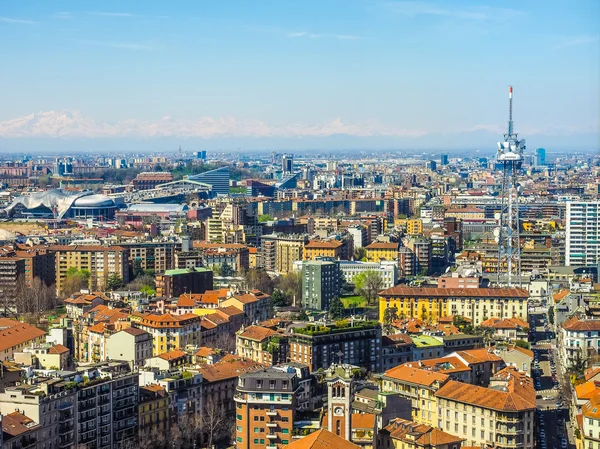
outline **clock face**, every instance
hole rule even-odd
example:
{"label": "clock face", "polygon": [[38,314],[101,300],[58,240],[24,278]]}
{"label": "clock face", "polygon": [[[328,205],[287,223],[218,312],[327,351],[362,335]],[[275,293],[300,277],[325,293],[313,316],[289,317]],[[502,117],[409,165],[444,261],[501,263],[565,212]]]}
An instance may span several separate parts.
{"label": "clock face", "polygon": [[334,409],[334,413],[336,416],[340,416],[343,415],[343,408],[341,407],[335,407]]}

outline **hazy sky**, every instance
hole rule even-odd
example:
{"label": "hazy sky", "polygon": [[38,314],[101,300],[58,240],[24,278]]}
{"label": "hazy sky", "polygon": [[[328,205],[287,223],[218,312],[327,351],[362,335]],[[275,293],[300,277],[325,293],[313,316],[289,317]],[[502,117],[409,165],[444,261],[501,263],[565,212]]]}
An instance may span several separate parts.
{"label": "hazy sky", "polygon": [[504,129],[507,118],[507,85],[514,84],[516,130],[525,133],[597,133],[599,120],[600,0],[536,1],[442,1],[300,0],[90,1],[42,1],[3,1],[0,5],[0,123],[39,111],[76,110],[98,121],[156,121],[166,116],[184,120],[229,117],[262,122],[274,127],[319,125],[338,119],[376,134],[389,128],[400,134],[457,133],[480,129]]}

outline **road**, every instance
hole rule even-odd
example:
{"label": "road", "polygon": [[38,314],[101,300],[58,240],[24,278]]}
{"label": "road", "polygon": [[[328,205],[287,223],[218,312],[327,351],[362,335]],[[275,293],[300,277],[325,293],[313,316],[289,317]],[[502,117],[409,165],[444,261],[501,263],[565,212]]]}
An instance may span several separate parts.
{"label": "road", "polygon": [[568,430],[570,426],[568,425],[569,415],[568,404],[562,404],[562,395],[561,390],[554,387],[563,381],[563,372],[558,355],[555,351],[556,342],[554,333],[546,329],[547,317],[545,313],[534,312],[529,315],[530,325],[533,340],[532,347],[537,368],[533,372],[534,382],[536,389],[536,402],[538,410],[538,447],[545,449],[562,449],[562,440],[567,440],[567,448],[575,448],[574,441],[570,436]]}

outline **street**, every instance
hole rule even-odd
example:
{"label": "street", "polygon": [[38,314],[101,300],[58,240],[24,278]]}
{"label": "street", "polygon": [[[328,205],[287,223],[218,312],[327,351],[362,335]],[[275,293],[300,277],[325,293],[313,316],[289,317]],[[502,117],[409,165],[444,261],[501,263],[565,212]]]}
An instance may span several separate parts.
{"label": "street", "polygon": [[563,371],[556,349],[556,341],[555,336],[548,326],[546,313],[533,312],[529,317],[532,340],[532,349],[534,353],[534,366],[532,373],[536,390],[536,402],[538,410],[538,446],[542,449],[554,449],[575,448],[574,440],[569,437],[568,427],[569,413],[568,404],[563,403],[561,384],[563,380]]}

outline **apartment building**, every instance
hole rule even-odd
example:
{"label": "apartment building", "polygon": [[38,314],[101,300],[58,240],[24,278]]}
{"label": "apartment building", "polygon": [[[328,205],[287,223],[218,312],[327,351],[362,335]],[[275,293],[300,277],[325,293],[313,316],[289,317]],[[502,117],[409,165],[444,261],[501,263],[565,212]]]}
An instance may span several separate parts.
{"label": "apartment building", "polygon": [[134,323],[135,327],[151,334],[152,338],[152,354],[155,356],[178,349],[184,348],[188,345],[195,346],[200,346],[201,342],[201,334],[200,317],[194,314],[176,315],[167,314],[162,315],[152,314],[148,314],[142,315],[141,320]]}
{"label": "apartment building", "polygon": [[536,408],[535,391],[532,379],[525,374],[509,367],[497,373],[491,380],[489,389],[451,380],[441,387],[436,394],[439,411],[437,425],[443,431],[451,433],[463,439],[471,446],[489,446],[500,449],[517,448],[532,449],[536,447],[535,428],[535,414]]}
{"label": "apartment building", "polygon": [[75,245],[73,246],[53,246],[49,249],[55,252],[56,274],[56,288],[58,293],[62,292],[67,273],[70,268],[74,268],[78,270],[86,270],[90,272],[88,288],[94,291],[105,289],[110,276],[115,275],[122,279],[124,283],[129,283],[128,253],[127,249],[121,246],[91,246]]}
{"label": "apartment building", "polygon": [[233,306],[244,313],[244,324],[249,325],[253,323],[261,322],[270,318],[271,300],[270,296],[258,290],[252,290],[246,293],[238,293],[228,298],[221,302],[221,307],[226,308]]}
{"label": "apartment building", "polygon": [[458,449],[462,447],[463,439],[432,426],[425,425],[399,418],[393,420],[382,429],[378,433],[377,443],[378,447],[389,449]]}
{"label": "apartment building", "polygon": [[181,243],[172,241],[167,242],[134,242],[120,243],[120,245],[128,250],[128,261],[131,267],[138,265],[142,270],[154,270],[155,274],[160,274],[172,269],[177,268],[175,265],[175,255],[181,247]]}
{"label": "apartment building", "polygon": [[334,259],[328,260],[307,260],[302,263],[302,307],[315,310],[328,310],[332,300],[340,297],[340,265],[338,261]]}
{"label": "apartment building", "polygon": [[12,360],[15,352],[19,352],[32,345],[38,345],[43,342],[44,337],[46,333],[42,330],[34,326],[14,320],[6,318],[0,318],[0,361]]}
{"label": "apartment building", "polygon": [[600,261],[600,201],[594,201],[590,202],[566,202],[566,210],[565,265],[570,266],[596,266]]}
{"label": "apartment building", "polygon": [[445,374],[413,367],[406,365],[401,365],[385,372],[381,378],[381,392],[396,393],[401,397],[411,401],[412,409],[412,418],[415,422],[431,426],[436,426],[438,422],[438,407],[436,393],[443,385],[449,381],[449,376]]}
{"label": "apartment building", "polygon": [[307,235],[289,234],[275,233],[261,236],[261,248],[262,260],[264,267],[267,271],[285,274],[292,271],[294,261],[300,260],[304,260],[304,248],[308,241]]}
{"label": "apartment building", "polygon": [[235,397],[236,409],[236,448],[241,449],[280,449],[292,442],[292,435],[297,401],[296,396],[300,388],[296,372],[291,368],[286,370],[271,368],[242,374],[238,378]]}
{"label": "apartment building", "polygon": [[559,346],[563,363],[568,366],[575,364],[577,360],[585,360],[590,356],[597,356],[600,350],[600,320],[596,319],[585,319],[577,317],[573,317],[565,321],[562,325],[560,333],[561,345]]}
{"label": "apartment building", "polygon": [[109,360],[116,360],[130,362],[131,368],[143,366],[146,360],[153,356],[153,336],[148,332],[138,328],[133,327],[129,327],[113,334],[109,336],[106,342],[106,353]]}
{"label": "apartment building", "polygon": [[140,387],[140,398],[138,407],[139,439],[141,441],[147,440],[157,434],[166,434],[169,430],[170,426],[169,411],[169,398],[168,393],[165,388],[157,384],[152,384]]}
{"label": "apartment building", "polygon": [[398,252],[400,247],[398,243],[374,242],[365,247],[368,261],[370,262],[393,261],[398,261]]}
{"label": "apartment building", "polygon": [[269,328],[253,325],[246,328],[242,328],[236,335],[236,354],[248,359],[262,364],[269,365],[271,364],[267,356],[268,352],[267,347],[272,337],[280,334],[279,333]]}
{"label": "apartment building", "polygon": [[600,391],[597,390],[585,404],[581,407],[581,415],[577,416],[577,423],[581,437],[583,449],[596,449],[600,448]]}
{"label": "apartment building", "polygon": [[213,273],[210,269],[194,267],[196,268],[178,269],[168,270],[161,274],[156,275],[156,293],[158,297],[164,297],[169,298],[178,297],[187,293],[203,293],[207,290],[213,290]]}
{"label": "apartment building", "polygon": [[355,277],[356,276],[366,271],[374,271],[379,274],[383,281],[383,288],[390,288],[394,286],[398,283],[399,274],[398,265],[395,261],[382,261],[377,263],[373,262],[349,261],[339,261],[339,267],[342,274],[347,282],[352,284]]}
{"label": "apartment building", "polygon": [[527,301],[530,295],[526,290],[519,288],[498,288],[494,289],[474,288],[461,288],[457,289],[445,288],[418,288],[398,286],[380,292],[380,319],[383,319],[386,307],[396,307],[398,314],[410,318],[417,318],[422,320],[435,322],[442,317],[460,315],[471,320],[474,326],[478,326],[484,321],[492,317],[496,317],[501,319],[518,318],[527,322]]}
{"label": "apartment building", "polygon": [[323,257],[335,259],[340,259],[342,254],[342,248],[343,244],[340,240],[331,239],[329,240],[312,240],[307,243],[304,248],[304,255],[303,260],[315,260]]}
{"label": "apartment building", "polygon": [[336,324],[308,324],[302,327],[293,327],[287,335],[289,343],[289,361],[308,365],[312,371],[316,371],[320,368],[326,369],[334,363],[339,362],[341,357],[343,362],[361,367],[373,372],[378,372],[381,368],[382,336],[380,322],[364,321],[356,321],[352,323]]}

